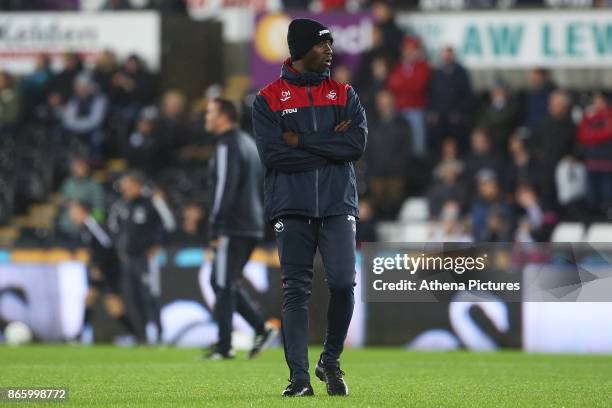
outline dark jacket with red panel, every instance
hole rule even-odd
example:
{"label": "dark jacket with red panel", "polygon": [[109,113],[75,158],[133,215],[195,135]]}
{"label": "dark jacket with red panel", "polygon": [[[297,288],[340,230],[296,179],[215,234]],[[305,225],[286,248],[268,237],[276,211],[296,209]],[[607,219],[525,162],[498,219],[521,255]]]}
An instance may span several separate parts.
{"label": "dark jacket with red panel", "polygon": [[400,62],[393,68],[387,80],[387,89],[392,92],[395,98],[395,105],[398,110],[413,109],[421,109],[425,107],[427,102],[427,93],[431,72],[431,68],[425,59],[419,59],[410,63]]}
{"label": "dark jacket with red panel", "polygon": [[[367,139],[367,126],[365,112],[352,86],[329,79],[329,70],[321,74],[309,72],[302,74],[292,68],[288,59],[282,67],[281,77],[261,90],[255,100],[253,110],[253,124],[255,137],[261,160],[265,167],[265,203],[267,217],[272,220],[284,215],[298,215],[317,218],[338,215],[349,215],[358,216],[358,202],[355,172],[353,162],[359,159],[364,152]],[[300,139],[297,148],[292,148],[283,141],[281,135],[287,131],[295,132]],[[335,132],[333,127],[345,120],[351,120],[350,128],[343,132]]]}
{"label": "dark jacket with red panel", "polygon": [[601,111],[587,114],[583,119],[578,130],[578,140],[584,149],[586,166],[589,171],[598,172],[612,172],[612,107]]}

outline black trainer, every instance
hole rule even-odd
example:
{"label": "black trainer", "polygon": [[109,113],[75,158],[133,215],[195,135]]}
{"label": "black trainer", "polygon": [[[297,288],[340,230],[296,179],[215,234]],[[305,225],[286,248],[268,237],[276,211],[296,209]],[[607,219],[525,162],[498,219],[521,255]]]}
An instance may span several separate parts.
{"label": "black trainer", "polygon": [[333,396],[348,396],[349,394],[347,385],[343,377],[345,374],[340,368],[339,364],[324,365],[320,358],[315,369],[315,373],[318,378],[326,384],[328,395]]}
{"label": "black trainer", "polygon": [[314,396],[314,392],[312,386],[308,380],[290,380],[290,383],[285,390],[280,394],[284,397],[295,397]]}
{"label": "black trainer", "polygon": [[203,359],[212,361],[227,360],[234,359],[235,357],[235,353],[231,350],[226,353],[223,353],[215,349],[214,349],[209,352],[203,356]]}
{"label": "black trainer", "polygon": [[250,359],[257,357],[261,352],[269,347],[279,334],[279,330],[272,326],[267,323],[262,334],[257,334],[255,337],[254,344],[252,348],[249,352],[248,357]]}

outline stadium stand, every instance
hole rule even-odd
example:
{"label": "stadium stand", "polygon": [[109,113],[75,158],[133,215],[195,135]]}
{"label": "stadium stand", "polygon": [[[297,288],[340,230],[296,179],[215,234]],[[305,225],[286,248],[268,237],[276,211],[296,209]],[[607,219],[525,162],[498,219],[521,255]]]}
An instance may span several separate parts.
{"label": "stadium stand", "polygon": [[563,222],[556,226],[552,234],[551,238],[551,242],[581,242],[584,240],[585,234],[586,229],[583,223],[573,222]]}
{"label": "stadium stand", "polygon": [[[594,157],[612,145],[612,134],[598,132],[594,125],[612,119],[612,111],[605,88],[575,89],[559,85],[572,82],[567,75],[560,77],[538,68],[492,77],[492,73],[468,72],[451,48],[442,49],[439,58],[432,58],[419,38],[403,32],[396,20],[394,9],[388,3],[376,0],[371,4],[359,1],[285,1],[287,8],[312,8],[327,11],[369,9],[374,13],[375,37],[373,48],[365,53],[357,70],[338,69],[339,75],[354,86],[368,112],[370,135],[368,153],[357,166],[360,177],[360,191],[370,210],[366,221],[383,241],[415,241],[431,239],[490,240],[580,241],[585,234],[583,224],[595,223],[585,232],[587,241],[609,240],[612,203],[607,191],[612,183],[612,172],[600,163],[612,163],[612,157]],[[115,181],[125,171],[135,168],[148,174],[152,190],[161,190],[178,219],[188,203],[207,201],[207,163],[215,142],[203,129],[203,108],[212,95],[221,93],[244,104],[246,131],[250,131],[248,113],[253,91],[245,74],[229,75],[224,84],[211,87],[203,98],[187,98],[191,90],[161,87],[161,82],[137,54],[120,60],[113,50],[104,50],[88,65],[76,54],[67,54],[60,68],[51,65],[48,56],[41,54],[31,73],[18,76],[4,70],[0,74],[0,92],[3,96],[0,119],[0,243],[9,246],[47,246],[71,241],[62,217],[67,197],[65,186],[71,176],[70,161],[75,157],[86,157],[91,170],[89,181],[103,190],[102,219],[117,196]],[[451,2],[410,1],[393,3],[399,9],[462,9],[482,7],[476,2]],[[186,13],[185,1],[143,2],[139,8]],[[42,10],[53,2],[1,2],[1,10]],[[551,2],[494,2],[485,2],[487,7],[549,7]],[[135,9],[131,2],[97,2],[99,10]],[[406,65],[414,68],[410,77],[402,70]],[[601,3],[579,5],[596,8]]]}

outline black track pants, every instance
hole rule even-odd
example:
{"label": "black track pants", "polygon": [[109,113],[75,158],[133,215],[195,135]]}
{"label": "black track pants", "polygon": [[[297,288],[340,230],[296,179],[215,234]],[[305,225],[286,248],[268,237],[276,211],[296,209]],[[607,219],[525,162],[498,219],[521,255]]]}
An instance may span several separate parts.
{"label": "black track pants", "polygon": [[216,300],[214,308],[214,316],[219,328],[219,341],[217,345],[217,351],[227,353],[231,347],[232,319],[234,310],[240,313],[251,326],[259,333],[263,332],[265,323],[260,312],[240,282],[244,268],[249,259],[257,241],[250,238],[221,236],[216,250],[211,279],[211,283],[216,295]]}
{"label": "black track pants", "polygon": [[312,286],[314,256],[318,247],[321,254],[325,269],[325,276],[330,298],[327,316],[327,328],[324,346],[323,359],[325,363],[337,362],[343,350],[343,346],[351,319],[354,304],[355,268],[355,217],[346,215],[323,218],[310,218],[295,216],[278,218],[274,223],[277,238],[282,271],[282,329],[285,355],[292,379],[309,379],[309,369],[307,344],[308,336],[308,303]]}

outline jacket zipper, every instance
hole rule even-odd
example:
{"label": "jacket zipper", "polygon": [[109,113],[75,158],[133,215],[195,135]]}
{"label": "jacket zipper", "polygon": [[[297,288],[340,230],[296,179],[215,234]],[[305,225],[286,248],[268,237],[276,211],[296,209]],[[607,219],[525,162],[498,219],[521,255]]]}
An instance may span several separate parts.
{"label": "jacket zipper", "polygon": [[313,123],[315,132],[318,132],[318,128],[315,111],[314,102],[311,91],[311,87],[309,84],[307,87],[307,91],[310,103],[311,110]]}
{"label": "jacket zipper", "polygon": [[[307,91],[310,103],[311,110],[314,129],[315,132],[318,132],[318,128],[314,103],[311,91],[311,87],[309,84],[307,87]],[[319,217],[319,198],[318,185],[319,173],[318,169],[315,169],[315,217]]]}
{"label": "jacket zipper", "polygon": [[315,213],[315,217],[319,217],[319,200],[318,185],[319,173],[318,169],[315,169],[315,206],[316,204]]}

